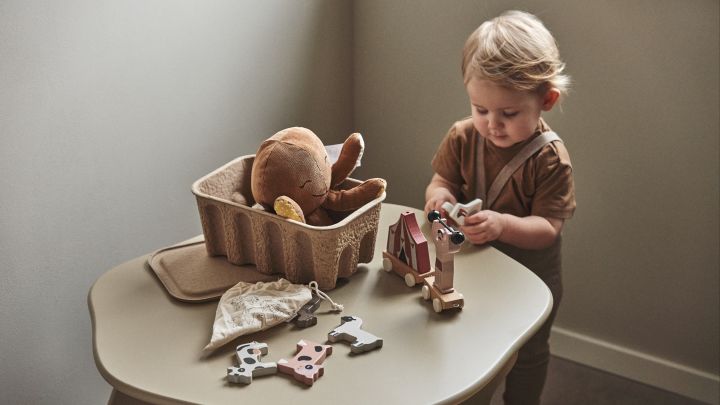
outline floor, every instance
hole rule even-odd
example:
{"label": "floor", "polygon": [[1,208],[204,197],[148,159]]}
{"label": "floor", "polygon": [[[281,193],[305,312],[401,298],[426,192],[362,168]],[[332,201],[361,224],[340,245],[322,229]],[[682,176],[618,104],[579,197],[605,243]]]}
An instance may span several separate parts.
{"label": "floor", "polygon": [[[637,405],[641,404],[664,405],[704,405],[704,403],[653,387],[570,361],[556,357],[551,357],[547,380],[542,399],[542,405]],[[504,386],[500,386],[492,400],[491,405],[502,405],[502,394]]]}

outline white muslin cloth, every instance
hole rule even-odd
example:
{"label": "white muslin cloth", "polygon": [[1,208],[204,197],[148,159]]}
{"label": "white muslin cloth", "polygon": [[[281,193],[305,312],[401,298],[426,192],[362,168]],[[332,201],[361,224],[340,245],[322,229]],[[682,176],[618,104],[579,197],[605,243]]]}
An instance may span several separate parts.
{"label": "white muslin cloth", "polygon": [[282,278],[275,282],[239,283],[232,287],[221,296],[217,309],[210,342],[203,350],[206,354],[231,341],[237,337],[269,328],[292,318],[302,306],[311,299],[311,289],[306,285],[293,284]]}

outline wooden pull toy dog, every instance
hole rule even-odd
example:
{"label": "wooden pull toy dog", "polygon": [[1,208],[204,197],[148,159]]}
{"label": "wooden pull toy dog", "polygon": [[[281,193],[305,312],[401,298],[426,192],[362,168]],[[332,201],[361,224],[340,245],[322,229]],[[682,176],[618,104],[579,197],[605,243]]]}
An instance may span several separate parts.
{"label": "wooden pull toy dog", "polygon": [[323,363],[327,356],[332,355],[332,346],[328,345],[323,345],[305,340],[300,340],[297,344],[298,353],[290,360],[280,359],[277,364],[278,371],[285,374],[291,375],[297,380],[307,385],[312,385],[317,379],[323,375],[324,369]]}
{"label": "wooden pull toy dog", "polygon": [[446,309],[454,308],[461,309],[464,305],[464,300],[463,295],[455,290],[453,286],[454,266],[454,256],[460,249],[465,237],[462,232],[456,230],[447,225],[440,215],[438,211],[431,211],[428,215],[428,220],[432,222],[433,241],[436,247],[436,256],[434,276],[425,278],[422,290],[422,296],[426,301],[432,298],[433,308],[438,313]]}
{"label": "wooden pull toy dog", "polygon": [[383,343],[383,339],[367,332],[361,328],[363,322],[361,318],[353,316],[342,316],[340,325],[328,333],[328,340],[333,343],[341,340],[351,342],[351,353],[361,353],[382,347]]}
{"label": "wooden pull toy dog", "polygon": [[238,362],[238,367],[228,367],[227,372],[227,378],[229,382],[235,383],[250,384],[253,377],[257,377],[277,373],[277,366],[275,362],[260,362],[260,356],[268,354],[268,344],[254,341],[253,342],[237,346],[236,351]]}

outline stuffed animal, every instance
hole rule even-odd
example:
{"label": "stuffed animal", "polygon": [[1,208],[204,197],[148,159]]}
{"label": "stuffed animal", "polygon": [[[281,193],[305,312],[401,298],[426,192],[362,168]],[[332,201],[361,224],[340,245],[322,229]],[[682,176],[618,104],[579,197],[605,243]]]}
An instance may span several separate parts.
{"label": "stuffed animal", "polygon": [[384,193],[386,181],[379,178],[370,179],[350,189],[340,190],[336,188],[351,174],[363,152],[364,144],[362,137],[358,132],[350,135],[344,143],[337,162],[331,164],[322,141],[308,128],[294,127],[280,131],[262,143],[254,159],[251,176],[251,187],[253,198],[266,209],[284,217],[312,225],[323,226],[331,225],[333,221],[327,211],[347,212],[355,210]]}

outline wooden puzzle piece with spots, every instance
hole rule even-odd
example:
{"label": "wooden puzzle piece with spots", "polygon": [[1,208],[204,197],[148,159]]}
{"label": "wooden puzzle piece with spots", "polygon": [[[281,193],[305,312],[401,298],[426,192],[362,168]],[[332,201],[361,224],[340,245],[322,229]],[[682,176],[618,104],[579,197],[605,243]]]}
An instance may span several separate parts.
{"label": "wooden puzzle piece with spots", "polygon": [[282,373],[294,376],[295,379],[307,385],[313,385],[314,381],[324,374],[324,367],[323,363],[327,356],[332,355],[332,346],[328,345],[323,345],[305,340],[300,340],[297,344],[297,354],[291,360],[282,359],[277,362],[278,371]]}
{"label": "wooden puzzle piece with spots", "polygon": [[260,356],[268,354],[268,344],[254,341],[249,343],[237,346],[236,351],[238,362],[238,367],[228,367],[227,372],[227,378],[229,382],[235,383],[250,384],[254,376],[257,377],[266,375],[275,374],[277,370],[277,365],[273,362],[260,363]]}
{"label": "wooden puzzle piece with spots", "polygon": [[382,347],[383,343],[383,339],[376,336],[360,328],[363,322],[361,318],[354,316],[342,316],[340,325],[327,334],[329,342],[336,342],[341,340],[351,342],[351,352],[356,353],[361,353]]}

